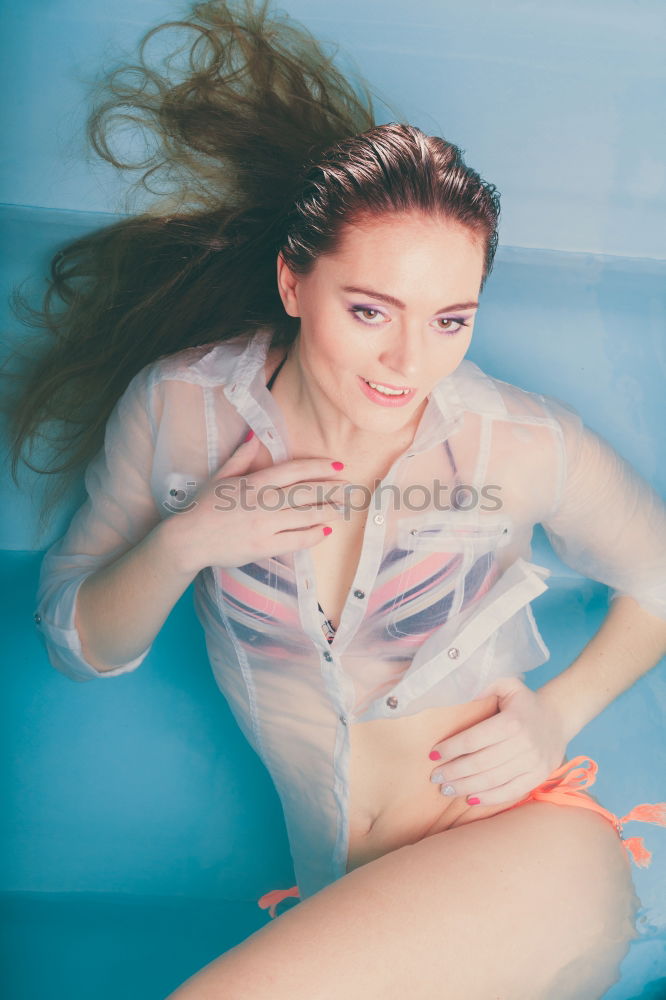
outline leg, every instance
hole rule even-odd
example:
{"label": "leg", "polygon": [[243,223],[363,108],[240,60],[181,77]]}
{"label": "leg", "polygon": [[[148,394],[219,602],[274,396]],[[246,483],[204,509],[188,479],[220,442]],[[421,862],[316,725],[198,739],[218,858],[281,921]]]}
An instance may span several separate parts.
{"label": "leg", "polygon": [[595,812],[546,802],[532,802],[461,827],[446,830],[399,849],[354,870],[280,916],[204,968],[173,993],[167,1000],[327,1000],[470,1000],[597,1000],[618,979],[618,967],[636,933],[633,922],[639,901],[634,892],[629,861],[613,827]]}

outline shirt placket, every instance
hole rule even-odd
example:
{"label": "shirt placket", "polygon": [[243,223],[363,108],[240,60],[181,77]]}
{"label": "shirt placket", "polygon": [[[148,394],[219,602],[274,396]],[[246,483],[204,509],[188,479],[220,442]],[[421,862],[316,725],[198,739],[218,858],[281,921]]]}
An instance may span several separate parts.
{"label": "shirt placket", "polygon": [[[348,853],[349,793],[348,767],[350,747],[349,728],[354,701],[354,684],[342,668],[340,658],[358,630],[365,613],[366,595],[372,591],[383,553],[390,492],[381,493],[381,508],[370,514],[365,526],[356,577],[345,602],[336,635],[330,644],[324,636],[320,624],[313,563],[309,549],[294,550],[293,559],[301,626],[318,653],[321,674],[331,705],[331,713],[338,717],[333,764],[334,779],[332,793],[337,805],[337,828],[334,834],[330,862],[336,879],[345,874]],[[275,464],[289,459],[286,428],[278,429],[279,414],[266,387],[258,384],[256,375],[251,385],[243,384],[242,375],[225,388],[225,394],[267,448]],[[380,485],[390,485],[401,466],[417,453],[432,447],[446,437],[446,431],[451,431],[460,417],[449,420],[435,408],[435,402],[431,400],[429,420],[409,452],[398,457]],[[260,365],[261,357],[257,356],[252,365]]]}
{"label": "shirt placket", "polygon": [[[366,594],[372,591],[383,555],[386,528],[391,495],[388,490],[380,494],[381,508],[368,516],[364,530],[361,551],[356,577],[342,611],[340,622],[332,643],[326,640],[319,625],[318,604],[313,589],[313,566],[309,550],[300,550],[294,553],[300,600],[300,583],[302,579],[305,595],[301,612],[304,626],[317,645],[328,647],[321,650],[321,670],[328,684],[338,718],[339,728],[335,750],[334,771],[336,776],[334,793],[338,804],[338,821],[333,852],[333,863],[337,879],[345,875],[349,846],[349,778],[348,773],[350,746],[349,727],[352,723],[355,692],[352,680],[344,673],[340,658],[358,630],[364,615]],[[405,462],[433,444],[429,437],[424,437],[419,448],[398,457],[380,485],[391,485]]]}

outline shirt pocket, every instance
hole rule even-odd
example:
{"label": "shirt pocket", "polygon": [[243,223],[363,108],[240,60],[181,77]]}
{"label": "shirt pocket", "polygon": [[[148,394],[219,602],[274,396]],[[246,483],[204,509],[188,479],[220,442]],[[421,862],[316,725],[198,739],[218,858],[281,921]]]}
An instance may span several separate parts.
{"label": "shirt pocket", "polygon": [[411,638],[414,643],[467,607],[486,592],[499,576],[496,553],[499,548],[509,543],[513,529],[512,520],[505,515],[481,515],[477,512],[433,512],[401,519],[396,526],[396,547],[388,564],[393,567],[392,599],[388,611],[386,627],[391,638]]}
{"label": "shirt pocket", "polygon": [[501,676],[517,676],[545,662],[550,654],[534,620],[530,602],[548,589],[546,581],[551,574],[548,568],[526,561],[518,557],[471,611],[460,619],[449,620],[439,628],[419,647],[408,668],[394,687],[377,698],[357,722],[413,714],[435,706],[464,704],[473,698],[491,681]]}

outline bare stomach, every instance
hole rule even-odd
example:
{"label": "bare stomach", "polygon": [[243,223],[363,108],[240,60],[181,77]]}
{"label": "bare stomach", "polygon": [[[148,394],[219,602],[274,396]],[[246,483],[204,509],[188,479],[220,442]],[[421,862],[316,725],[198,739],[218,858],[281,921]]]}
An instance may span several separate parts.
{"label": "bare stomach", "polygon": [[495,714],[498,710],[498,697],[492,695],[482,700],[451,706],[435,707],[413,715],[395,719],[381,719],[353,724],[350,728],[350,760],[349,843],[347,872],[404,845],[413,843],[437,832],[492,815],[506,808],[508,804],[468,806],[464,796],[443,797],[439,786],[430,781],[430,775],[440,764],[429,759],[429,754],[435,744]]}

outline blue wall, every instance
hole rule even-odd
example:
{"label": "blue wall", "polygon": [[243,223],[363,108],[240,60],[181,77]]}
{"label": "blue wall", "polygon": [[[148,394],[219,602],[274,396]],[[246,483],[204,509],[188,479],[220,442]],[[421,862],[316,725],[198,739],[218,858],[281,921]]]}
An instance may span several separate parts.
{"label": "blue wall", "polygon": [[[666,224],[666,133],[661,112],[665,89],[665,8],[662,0],[559,0],[554,4],[531,0],[417,0],[409,4],[394,0],[287,0],[273,5],[306,24],[321,41],[341,46],[340,66],[358,66],[376,90],[414,124],[459,143],[480,173],[496,183],[503,195],[502,243],[506,245],[638,257],[664,257]],[[24,0],[5,6],[2,60],[3,92],[12,98],[3,102],[3,136],[11,136],[1,157],[0,202],[79,211],[122,211],[121,188],[110,171],[87,162],[83,131],[87,80],[133,46],[145,28],[183,15],[186,4],[165,0]],[[157,54],[161,42],[150,43]]]}

